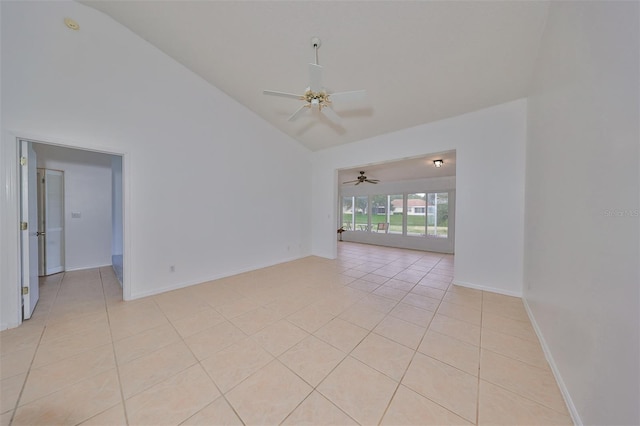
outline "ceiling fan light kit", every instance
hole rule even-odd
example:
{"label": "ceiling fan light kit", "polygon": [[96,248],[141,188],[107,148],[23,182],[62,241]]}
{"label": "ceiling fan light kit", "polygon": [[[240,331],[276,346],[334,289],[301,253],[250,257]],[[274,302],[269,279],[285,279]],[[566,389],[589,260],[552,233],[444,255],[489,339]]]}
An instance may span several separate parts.
{"label": "ceiling fan light kit", "polygon": [[321,39],[315,36],[311,38],[311,44],[315,52],[315,62],[308,65],[309,69],[310,83],[302,95],[290,93],[268,90],[262,92],[267,95],[285,97],[305,101],[305,103],[288,118],[288,121],[294,121],[303,111],[314,109],[322,113],[331,121],[336,124],[341,124],[341,118],[331,107],[335,98],[341,102],[354,101],[362,99],[366,96],[366,91],[362,90],[346,92],[328,93],[322,85],[322,67],[318,63],[318,49],[321,45]]}

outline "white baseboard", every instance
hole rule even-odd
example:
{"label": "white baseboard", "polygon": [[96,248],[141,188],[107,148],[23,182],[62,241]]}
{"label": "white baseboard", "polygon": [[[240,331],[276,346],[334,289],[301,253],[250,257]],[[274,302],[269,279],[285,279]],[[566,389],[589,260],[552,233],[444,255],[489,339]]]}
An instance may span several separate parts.
{"label": "white baseboard", "polygon": [[15,328],[21,325],[23,323],[1,323],[0,326],[0,331],[2,331],[10,329]]}
{"label": "white baseboard", "polygon": [[130,301],[159,294],[170,291],[187,287],[236,275],[288,262],[308,257],[308,255],[303,255],[287,258],[283,260],[240,269],[222,274],[203,277],[193,280],[178,283],[158,289],[154,289],[149,291],[132,294]]}
{"label": "white baseboard", "polygon": [[521,292],[505,290],[503,289],[485,286],[475,284],[457,280],[454,277],[453,284],[464,287],[496,293],[521,298],[522,294]]}
{"label": "white baseboard", "polygon": [[555,378],[568,409],[571,417],[575,425],[583,425],[582,421],[572,400],[569,392],[564,382],[555,362],[547,344],[541,331],[529,306],[527,300],[523,298],[523,302],[530,321],[539,340],[548,363]]}
{"label": "white baseboard", "polygon": [[64,268],[66,269],[62,272],[68,272],[79,271],[84,270],[93,269],[111,266],[110,262],[109,264],[105,264],[90,266],[85,266],[73,268]]}

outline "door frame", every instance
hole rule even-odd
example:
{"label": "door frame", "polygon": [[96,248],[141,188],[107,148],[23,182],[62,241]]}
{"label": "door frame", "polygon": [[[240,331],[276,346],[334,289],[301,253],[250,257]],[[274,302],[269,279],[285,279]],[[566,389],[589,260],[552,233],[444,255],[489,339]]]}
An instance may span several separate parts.
{"label": "door frame", "polygon": [[[37,183],[38,191],[38,229],[42,234],[43,239],[38,238],[38,252],[39,256],[38,263],[38,273],[40,277],[47,276],[65,271],[65,234],[66,230],[64,222],[65,211],[64,176],[64,170],[37,167],[38,179]],[[59,174],[62,178],[62,184],[63,186],[61,194],[62,214],[62,228],[60,242],[60,265],[52,269],[47,262],[47,250],[48,241],[47,239],[50,234],[49,208],[50,204],[48,189],[50,179],[47,178],[52,174]]]}
{"label": "door frame", "polygon": [[20,192],[21,188],[19,163],[20,159],[20,141],[24,140],[36,143],[122,156],[123,267],[124,271],[122,287],[124,300],[131,300],[131,272],[130,199],[131,188],[130,179],[131,164],[130,153],[108,147],[84,144],[61,139],[8,130],[3,130],[0,140],[0,195],[2,203],[0,203],[0,295],[0,309],[2,313],[0,320],[0,330],[16,327],[22,323],[21,265],[20,254],[22,249],[20,238]]}

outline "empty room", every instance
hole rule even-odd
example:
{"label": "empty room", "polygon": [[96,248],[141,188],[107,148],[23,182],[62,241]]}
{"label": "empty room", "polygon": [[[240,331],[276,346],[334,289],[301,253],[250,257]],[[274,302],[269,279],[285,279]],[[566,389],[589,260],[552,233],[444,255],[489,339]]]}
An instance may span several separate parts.
{"label": "empty room", "polygon": [[640,425],[640,5],[639,1],[127,1],[0,1],[0,424],[5,425],[297,425],[444,425],[451,424],[514,425]]}

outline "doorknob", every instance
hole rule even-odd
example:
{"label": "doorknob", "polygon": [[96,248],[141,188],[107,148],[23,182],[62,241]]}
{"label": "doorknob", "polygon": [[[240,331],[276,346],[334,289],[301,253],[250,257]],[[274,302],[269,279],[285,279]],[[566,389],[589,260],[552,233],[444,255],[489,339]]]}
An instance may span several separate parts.
{"label": "doorknob", "polygon": [[44,231],[40,232],[42,231],[38,231],[36,232],[36,236],[46,235],[45,234],[45,232]]}

